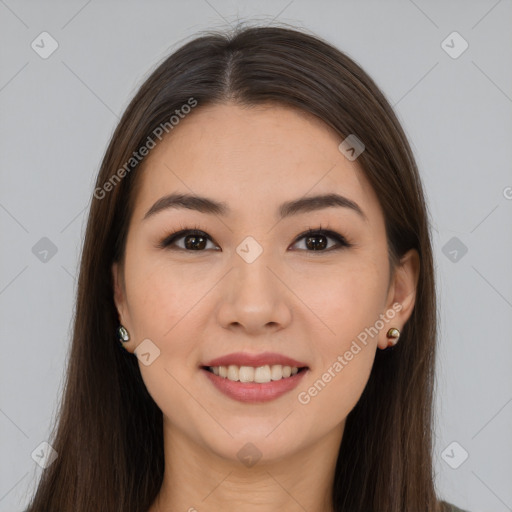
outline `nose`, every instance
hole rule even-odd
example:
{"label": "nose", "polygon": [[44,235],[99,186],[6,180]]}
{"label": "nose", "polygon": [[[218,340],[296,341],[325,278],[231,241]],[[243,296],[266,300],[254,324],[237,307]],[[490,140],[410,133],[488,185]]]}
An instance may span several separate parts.
{"label": "nose", "polygon": [[217,311],[218,321],[222,327],[234,331],[238,330],[251,335],[264,335],[279,331],[290,324],[292,317],[292,313],[290,305],[291,294],[285,284],[286,280],[279,277],[279,266],[265,257],[264,253],[255,261],[249,264],[237,255],[234,256],[234,267],[228,274],[224,280],[220,291],[221,303]]}

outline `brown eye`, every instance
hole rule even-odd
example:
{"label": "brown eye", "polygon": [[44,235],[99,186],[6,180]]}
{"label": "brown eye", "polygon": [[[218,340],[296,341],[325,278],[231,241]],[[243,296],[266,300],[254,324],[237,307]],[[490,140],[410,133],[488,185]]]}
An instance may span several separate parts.
{"label": "brown eye", "polygon": [[[167,248],[173,250],[180,250],[190,252],[202,252],[206,250],[221,250],[213,242],[210,236],[203,231],[196,229],[184,229],[169,235],[158,244],[158,248]],[[322,229],[312,230],[311,229],[298,237],[294,245],[297,245],[299,241],[305,240],[305,249],[300,249],[308,252],[328,252],[351,246],[342,235],[336,232]],[[329,245],[329,240],[334,241],[334,244]],[[208,243],[211,243],[213,247],[208,247]],[[184,241],[178,244],[182,240]]]}
{"label": "brown eye", "polygon": [[[326,252],[337,249],[350,246],[343,236],[333,231],[320,229],[318,230],[311,230],[299,236],[295,244],[304,239],[307,252],[317,251],[322,252]],[[328,247],[329,244],[328,239],[336,241],[334,245]]]}
{"label": "brown eye", "polygon": [[[198,230],[192,230],[188,229],[179,231],[168,236],[160,242],[159,247],[162,248],[168,248],[189,251],[196,251],[200,252],[206,249],[209,241],[213,244],[210,237],[205,232]],[[183,240],[183,245],[176,243],[181,240]],[[176,248],[171,246],[176,245]]]}

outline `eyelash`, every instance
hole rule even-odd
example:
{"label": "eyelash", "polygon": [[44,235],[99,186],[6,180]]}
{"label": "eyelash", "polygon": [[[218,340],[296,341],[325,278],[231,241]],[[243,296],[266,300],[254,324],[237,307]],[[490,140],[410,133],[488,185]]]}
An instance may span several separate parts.
{"label": "eyelash", "polygon": [[[335,231],[323,228],[320,224],[319,228],[314,229],[310,228],[306,231],[298,235],[293,245],[303,238],[314,235],[322,235],[333,239],[338,243],[338,247],[334,246],[327,249],[316,251],[313,250],[299,249],[309,253],[324,253],[351,247],[354,246],[345,237]],[[205,232],[201,230],[199,226],[195,225],[191,228],[180,227],[179,229],[168,234],[157,244],[157,248],[164,249],[170,249],[171,244],[180,239],[188,235],[196,235],[203,236],[213,242],[210,236]],[[170,250],[179,250],[187,252],[204,252],[205,250],[192,251],[178,247]]]}

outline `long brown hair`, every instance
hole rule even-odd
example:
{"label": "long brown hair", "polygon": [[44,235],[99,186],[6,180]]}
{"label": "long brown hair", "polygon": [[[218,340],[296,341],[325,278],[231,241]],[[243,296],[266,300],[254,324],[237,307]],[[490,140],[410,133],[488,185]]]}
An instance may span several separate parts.
{"label": "long brown hair", "polygon": [[[134,202],[136,177],[140,165],[125,166],[132,156],[170,115],[192,99],[200,106],[231,101],[248,106],[272,102],[301,109],[317,116],[344,138],[353,133],[364,142],[365,150],[357,160],[377,194],[384,214],[391,266],[410,248],[418,250],[421,265],[414,310],[402,333],[400,343],[388,351],[378,350],[367,386],[358,402],[348,416],[336,466],[333,493],[335,512],[438,512],[442,508],[435,495],[432,462],[433,393],[437,322],[433,265],[428,215],[417,166],[405,135],[388,101],[368,74],[348,56],[317,37],[284,27],[238,27],[231,34],[209,32],[187,43],[163,61],[147,79],[128,106],[111,139],[97,178],[96,189],[89,214],[79,275],[74,330],[62,402],[50,442],[59,456],[44,472],[27,512],[147,512],[159,491],[164,473],[162,414],[143,384],[136,357],[121,350],[115,334],[119,318],[113,301],[112,262],[122,260],[129,221]],[[112,176],[125,165],[122,179],[112,182]]]}

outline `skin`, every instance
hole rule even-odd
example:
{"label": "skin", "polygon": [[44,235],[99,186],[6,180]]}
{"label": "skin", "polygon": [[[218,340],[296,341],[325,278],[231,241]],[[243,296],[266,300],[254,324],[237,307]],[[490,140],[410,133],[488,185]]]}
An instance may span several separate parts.
{"label": "skin", "polygon": [[[336,460],[347,416],[357,403],[368,380],[376,350],[387,347],[386,331],[392,326],[401,330],[413,311],[419,268],[419,257],[413,249],[406,254],[394,274],[390,275],[383,213],[376,196],[356,161],[348,161],[337,147],[343,139],[317,118],[290,108],[273,105],[246,108],[231,103],[195,109],[146,158],[129,228],[124,262],[113,265],[115,301],[121,323],[127,328],[132,339],[123,346],[131,352],[147,337],[161,352],[150,365],[138,364],[147,389],[164,414],[165,481],[149,512],[194,511],[332,511],[331,492]],[[249,405],[220,394],[198,367],[212,358],[240,351],[252,353],[275,351],[306,363],[309,368],[299,387],[270,402]],[[396,302],[403,307],[351,360],[308,404],[299,403],[297,395],[311,387],[364,330],[389,311]],[[143,220],[144,215],[159,198],[171,192],[193,193],[227,203],[233,212],[225,218],[187,209],[168,209]],[[367,219],[348,208],[334,207],[292,216],[277,222],[276,212],[281,202],[334,191],[358,203]],[[313,251],[299,234],[321,226],[342,234],[353,246]],[[196,227],[211,237],[205,250],[184,249],[185,238],[176,239],[175,249],[155,247],[172,231]],[[262,247],[263,253],[251,264],[242,259],[235,250],[246,236],[252,236]],[[250,441],[262,454],[256,465],[247,468],[236,455]],[[329,248],[338,242],[328,237]]]}

